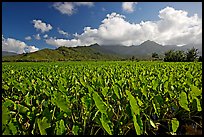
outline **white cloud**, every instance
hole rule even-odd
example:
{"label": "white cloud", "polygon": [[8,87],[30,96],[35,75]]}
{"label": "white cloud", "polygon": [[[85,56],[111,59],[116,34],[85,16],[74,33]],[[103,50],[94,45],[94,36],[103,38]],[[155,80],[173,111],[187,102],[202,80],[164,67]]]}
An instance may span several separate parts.
{"label": "white cloud", "polygon": [[59,28],[57,28],[60,35],[61,34],[66,36],[70,35],[68,33],[64,31]]}
{"label": "white cloud", "polygon": [[26,38],[25,36],[25,40],[32,40],[31,36],[27,36]]}
{"label": "white cloud", "polygon": [[81,6],[87,6],[91,7],[95,5],[94,4],[93,2],[74,2],[76,5]]}
{"label": "white cloud", "polygon": [[81,44],[80,40],[73,39],[71,40],[60,39],[52,38],[53,37],[50,38],[46,40],[45,40],[47,44],[48,44],[58,47],[62,46],[73,47],[81,45]]}
{"label": "white cloud", "polygon": [[63,14],[69,15],[69,16],[75,13],[76,13],[77,9],[76,7],[79,6],[86,6],[90,7],[94,6],[94,3],[92,2],[57,2],[53,4],[53,7],[58,10]]}
{"label": "white cloud", "polygon": [[37,30],[41,30],[42,33],[47,32],[51,30],[52,30],[52,26],[49,24],[47,24],[43,22],[40,20],[34,20],[31,22],[35,25],[34,26]]}
{"label": "white cloud", "polygon": [[102,11],[106,11],[106,10],[103,6]]}
{"label": "white cloud", "polygon": [[138,2],[123,2],[122,5],[122,9],[127,12],[130,13],[132,13],[134,10],[134,5],[138,4],[136,3]]}
{"label": "white cloud", "polygon": [[35,35],[32,36],[37,40],[41,40],[40,34],[37,34]]}
{"label": "white cloud", "polygon": [[14,52],[20,54],[25,53],[34,52],[38,50],[40,50],[34,46],[29,46],[23,42],[12,38],[9,38],[5,39],[2,34],[2,51]]}
{"label": "white cloud", "polygon": [[46,34],[42,37],[47,38],[48,38],[48,35]]}
{"label": "white cloud", "polygon": [[100,26],[96,29],[91,28],[86,26],[82,34],[74,33],[75,39],[63,39],[51,38],[46,41],[49,44],[57,46],[78,46],[89,45],[95,43],[102,45],[107,45],[122,44],[128,46],[132,45],[137,45],[147,40],[151,40],[164,45],[171,45],[192,44],[190,43],[201,44],[202,42],[202,19],[195,14],[193,16],[189,16],[187,12],[182,10],[177,10],[171,7],[167,7],[159,11],[159,20],[153,21],[142,21],[139,23],[131,23],[125,20],[125,16],[115,13],[107,14],[106,18],[102,22]]}

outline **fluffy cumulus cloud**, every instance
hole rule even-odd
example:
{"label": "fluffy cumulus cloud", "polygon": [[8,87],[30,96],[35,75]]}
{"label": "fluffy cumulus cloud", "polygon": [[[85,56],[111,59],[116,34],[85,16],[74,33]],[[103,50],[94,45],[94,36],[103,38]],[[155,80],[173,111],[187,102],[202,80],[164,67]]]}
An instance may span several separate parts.
{"label": "fluffy cumulus cloud", "polygon": [[46,34],[42,37],[44,38],[48,38],[48,35]]}
{"label": "fluffy cumulus cloud", "polygon": [[40,20],[33,20],[32,23],[34,24],[34,28],[36,28],[36,29],[41,31],[42,33],[47,32],[51,30],[52,30],[52,26],[49,24],[47,24],[43,22]]}
{"label": "fluffy cumulus cloud", "polygon": [[90,7],[94,6],[94,3],[92,2],[57,2],[53,4],[53,7],[59,11],[63,14],[69,15],[69,16],[75,13],[76,13],[77,9],[76,7],[79,6],[86,6]]}
{"label": "fluffy cumulus cloud", "polygon": [[25,53],[34,52],[38,50],[40,50],[34,46],[29,46],[25,43],[21,41],[11,38],[7,38],[7,39],[3,37],[3,34],[2,37],[2,51],[14,52],[20,54]]}
{"label": "fluffy cumulus cloud", "polygon": [[130,13],[132,13],[134,10],[134,6],[138,3],[136,2],[123,2],[122,5],[122,9],[127,12]]}
{"label": "fluffy cumulus cloud", "polygon": [[27,36],[26,38],[25,36],[25,40],[32,40],[31,36]]}
{"label": "fluffy cumulus cloud", "polygon": [[37,40],[41,40],[40,34],[37,34],[35,35],[32,36]]}
{"label": "fluffy cumulus cloud", "polygon": [[63,35],[68,36],[69,34],[68,33],[64,31],[59,28],[56,29],[58,29],[58,33]]}
{"label": "fluffy cumulus cloud", "polygon": [[86,46],[95,43],[102,45],[113,45],[117,44],[129,46],[132,45],[137,45],[147,40],[151,40],[164,45],[175,45],[192,44],[190,43],[198,44],[202,43],[202,19],[195,14],[189,17],[187,12],[182,10],[177,10],[171,7],[167,7],[160,10],[158,16],[160,20],[152,21],[142,21],[139,23],[131,23],[125,20],[125,16],[115,13],[108,14],[99,27],[96,29],[88,27],[85,27],[82,34],[74,33],[75,39],[64,39],[50,38],[46,40],[47,43],[58,47],[61,46],[65,46],[70,47],[82,45]]}

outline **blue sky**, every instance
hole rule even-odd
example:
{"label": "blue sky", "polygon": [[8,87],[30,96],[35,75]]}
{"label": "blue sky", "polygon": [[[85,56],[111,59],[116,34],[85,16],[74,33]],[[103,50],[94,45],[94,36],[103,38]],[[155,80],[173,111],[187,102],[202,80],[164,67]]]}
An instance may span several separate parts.
{"label": "blue sky", "polygon": [[[48,48],[55,48],[63,45],[68,46],[83,44],[99,43],[102,44],[122,44],[126,43],[139,44],[146,39],[141,38],[137,40],[132,40],[128,37],[122,41],[123,38],[113,37],[114,41],[111,39],[107,39],[106,35],[101,33],[104,28],[98,26],[103,25],[106,29],[110,28],[108,32],[116,33],[117,30],[120,30],[120,24],[128,24],[126,28],[131,27],[135,28],[134,34],[142,34],[139,30],[137,31],[136,24],[149,27],[155,26],[154,24],[156,21],[156,28],[162,26],[159,20],[163,20],[159,16],[161,10],[164,9],[162,14],[163,18],[168,20],[167,14],[169,16],[171,15],[166,12],[171,12],[179,17],[184,17],[186,20],[191,19],[197,26],[195,30],[200,27],[198,22],[202,19],[202,6],[201,2],[141,2],[123,5],[123,2],[99,2],[78,4],[76,3],[58,3],[58,10],[56,7],[54,2],[2,2],[2,30],[3,38],[2,42],[6,43],[2,49],[3,50],[8,50],[20,53],[25,51],[21,50],[27,46],[33,46],[37,49]],[[52,28],[42,32],[41,28],[34,27],[34,19],[42,22],[38,25],[43,25],[42,23],[49,24]],[[146,37],[155,41],[166,44],[165,42],[156,37],[147,35],[142,33]],[[17,43],[24,42],[22,48],[16,47],[16,49],[12,49],[16,39]],[[68,9],[69,14],[63,14],[61,10],[67,10],[65,9],[71,5],[72,9]],[[198,14],[198,21],[195,23],[193,18],[194,14]],[[185,11],[188,15],[176,12],[180,10]],[[37,40],[33,35],[40,35],[40,40]],[[168,39],[166,43],[170,45],[172,40]],[[115,23],[119,27],[110,27]],[[31,36],[31,40],[26,40],[25,38]],[[107,18],[109,19],[104,23],[101,22]],[[64,35],[59,33],[59,30],[63,31]],[[197,36],[203,35],[201,30],[201,34],[194,34]],[[79,36],[77,37],[73,36],[76,32]],[[181,43],[172,43],[173,44],[188,44],[180,42]],[[84,27],[91,27],[85,31]],[[173,41],[179,41],[176,37]],[[112,17],[107,17],[108,13]],[[145,21],[145,25],[140,23]],[[42,37],[47,34],[47,38]],[[186,28],[190,29],[189,24]],[[90,39],[88,42],[84,39]],[[116,40],[121,43],[115,43]],[[10,44],[9,48],[5,46]],[[125,29],[124,32],[124,33],[129,29]],[[163,34],[165,37],[167,32]],[[109,26],[106,26],[111,23],[113,23]],[[75,39],[79,42],[74,42]],[[149,25],[148,22],[152,22]],[[82,33],[86,33],[83,36]],[[149,32],[153,34],[153,32]]]}

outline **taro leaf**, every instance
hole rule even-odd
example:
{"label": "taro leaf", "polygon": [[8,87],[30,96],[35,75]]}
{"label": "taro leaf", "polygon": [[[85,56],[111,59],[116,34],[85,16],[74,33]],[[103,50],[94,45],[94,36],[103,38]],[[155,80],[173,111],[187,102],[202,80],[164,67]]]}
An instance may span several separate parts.
{"label": "taro leaf", "polygon": [[140,114],[136,115],[137,122],[140,128],[141,134],[143,130],[143,123],[140,115],[138,115]]}
{"label": "taro leaf", "polygon": [[42,121],[41,119],[37,119],[37,121],[40,132],[41,135],[47,135],[47,134],[45,130],[46,129],[50,127],[51,127],[50,123],[46,122],[49,120],[45,117],[43,117]]}
{"label": "taro leaf", "polygon": [[26,107],[20,104],[17,105],[18,109],[19,112],[25,114],[28,110],[29,112],[29,108]]}
{"label": "taro leaf", "polygon": [[58,107],[65,112],[70,113],[69,107],[69,103],[67,102],[66,98],[64,98],[61,94],[60,96],[56,96],[55,101],[55,103],[57,106]]}
{"label": "taro leaf", "polygon": [[110,135],[112,135],[112,131],[109,125],[110,122],[111,124],[110,120],[107,120],[109,119],[105,116],[107,115],[101,114],[101,116],[100,120],[103,127],[108,133]]}
{"label": "taro leaf", "polygon": [[176,132],[179,126],[179,121],[175,118],[174,117],[171,121],[172,125],[172,128],[173,132]]}
{"label": "taro leaf", "polygon": [[196,97],[202,94],[202,91],[198,88],[195,86],[191,86],[191,92],[190,92],[192,99],[195,97]]}
{"label": "taro leaf", "polygon": [[156,126],[152,120],[150,118],[150,123],[152,126],[152,127],[156,128]]}
{"label": "taro leaf", "polygon": [[10,107],[14,104],[15,104],[12,100],[5,98],[4,106],[6,107]]}
{"label": "taro leaf", "polygon": [[197,108],[198,111],[202,111],[201,104],[200,105],[200,101],[197,97],[193,98],[196,100]]}
{"label": "taro leaf", "polygon": [[79,127],[80,126],[73,125],[72,132],[74,135],[78,135]]}
{"label": "taro leaf", "polygon": [[118,98],[119,100],[120,98],[119,92],[120,92],[117,86],[115,85],[113,88],[114,92]]}
{"label": "taro leaf", "polygon": [[57,82],[59,90],[64,93],[66,90],[63,85],[59,80],[58,83]]}
{"label": "taro leaf", "polygon": [[144,85],[143,88],[141,90],[142,94],[147,98],[147,96],[146,87]]}
{"label": "taro leaf", "polygon": [[133,95],[129,92],[131,91],[126,90],[126,95],[127,93],[128,97],[131,107],[132,112],[133,111],[135,115],[140,114],[140,110],[138,104],[137,106],[137,102],[135,98],[133,97],[135,96],[131,96]]}
{"label": "taro leaf", "polygon": [[2,107],[2,124],[5,125],[7,124],[10,119],[10,116],[8,108],[3,104]]}
{"label": "taro leaf", "polygon": [[6,126],[5,131],[4,129],[3,135],[11,135],[9,128]]}
{"label": "taro leaf", "polygon": [[17,130],[13,123],[10,121],[9,125],[8,123],[9,128],[14,136],[15,135],[17,134]]}
{"label": "taro leaf", "polygon": [[106,115],[107,115],[106,108],[107,108],[101,97],[99,96],[97,92],[93,92],[93,98],[97,108],[98,108],[100,112],[105,114]]}
{"label": "taro leaf", "polygon": [[61,120],[56,122],[56,128],[55,126],[56,134],[57,135],[61,135],[65,132],[66,128],[65,127],[64,122],[61,118]]}
{"label": "taro leaf", "polygon": [[136,98],[140,107],[141,105],[142,107],[143,103],[137,96]]}
{"label": "taro leaf", "polygon": [[139,125],[137,121],[136,115],[132,113],[133,117],[134,127],[135,127],[136,133],[137,135],[141,135],[141,130]]}
{"label": "taro leaf", "polygon": [[108,91],[108,87],[104,87],[103,89],[102,87],[102,93],[104,97],[105,97]]}
{"label": "taro leaf", "polygon": [[181,107],[188,111],[190,111],[188,107],[188,102],[186,93],[182,91],[180,94],[179,99],[179,103]]}
{"label": "taro leaf", "polygon": [[85,88],[86,86],[86,84],[83,78],[81,76],[80,78],[80,82]]}

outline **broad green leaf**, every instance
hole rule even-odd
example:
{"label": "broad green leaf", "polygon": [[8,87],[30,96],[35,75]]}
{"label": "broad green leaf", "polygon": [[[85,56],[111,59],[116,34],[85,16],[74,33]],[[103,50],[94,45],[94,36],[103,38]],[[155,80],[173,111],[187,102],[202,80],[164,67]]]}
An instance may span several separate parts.
{"label": "broad green leaf", "polygon": [[81,76],[80,78],[80,82],[85,88],[86,86],[86,84],[83,78]]}
{"label": "broad green leaf", "polygon": [[108,91],[108,87],[104,87],[103,89],[102,87],[102,93],[104,97],[105,97]]}
{"label": "broad green leaf", "polygon": [[7,98],[5,98],[5,102],[3,103],[5,107],[10,107],[14,104],[15,104],[13,101]]}
{"label": "broad green leaf", "polygon": [[113,88],[114,92],[118,98],[119,99],[120,99],[119,90],[117,86],[115,85]]}
{"label": "broad green leaf", "polygon": [[152,127],[156,128],[156,126],[152,120],[150,118],[150,123]]}
{"label": "broad green leaf", "polygon": [[37,119],[38,127],[40,131],[40,134],[43,135],[47,135],[46,130],[44,130],[50,127],[51,127],[50,123],[46,122],[48,121],[46,117],[43,117],[42,121],[41,119]]}
{"label": "broad green leaf", "polygon": [[93,92],[93,98],[96,106],[99,110],[100,112],[105,114],[106,115],[107,115],[106,108],[107,108],[101,97],[99,96],[97,92]]}
{"label": "broad green leaf", "polygon": [[191,86],[191,92],[190,93],[192,97],[192,99],[195,97],[202,95],[202,91],[198,88],[195,86]]}
{"label": "broad green leaf", "polygon": [[179,126],[179,121],[175,118],[174,117],[171,121],[172,125],[172,128],[173,132],[176,132]]}
{"label": "broad green leaf", "polygon": [[18,109],[19,112],[24,114],[28,112],[26,111],[29,111],[29,108],[26,107],[20,104],[17,105]]}
{"label": "broad green leaf", "polygon": [[74,125],[73,124],[72,132],[74,135],[78,135],[79,127],[80,126]]}
{"label": "broad green leaf", "polygon": [[126,90],[126,95],[127,93],[128,97],[131,107],[132,112],[133,111],[135,115],[140,114],[140,110],[138,104],[137,106],[137,102],[135,98],[133,97],[135,96],[131,96],[133,95],[129,92],[131,91]]}
{"label": "broad green leaf", "polygon": [[17,134],[17,130],[13,123],[10,121],[9,125],[8,123],[9,128],[14,136],[15,135]]}
{"label": "broad green leaf", "polygon": [[180,94],[179,99],[179,103],[181,107],[188,111],[190,111],[188,107],[188,102],[186,93],[182,91]]}
{"label": "broad green leaf", "polygon": [[202,111],[201,104],[200,105],[200,101],[197,97],[193,98],[196,100],[197,108],[198,111]]}
{"label": "broad green leaf", "polygon": [[110,120],[107,120],[109,119],[105,116],[107,115],[101,114],[101,116],[100,120],[103,127],[108,133],[110,135],[112,135],[112,131],[109,125],[110,122],[111,124]]}
{"label": "broad green leaf", "polygon": [[136,98],[140,107],[141,105],[142,107],[143,103],[137,96]]}
{"label": "broad green leaf", "polygon": [[61,96],[56,96],[55,101],[55,103],[57,106],[58,107],[65,112],[70,113],[69,104],[69,102],[65,99],[67,98],[63,97],[63,95],[59,95]]}
{"label": "broad green leaf", "polygon": [[61,120],[56,122],[56,128],[55,126],[56,134],[57,135],[61,135],[65,132],[66,128],[65,127],[64,122],[61,118]]}
{"label": "broad green leaf", "polygon": [[10,119],[10,114],[8,108],[4,105],[2,105],[2,124],[6,125]]}
{"label": "broad green leaf", "polygon": [[141,130],[139,125],[137,121],[136,115],[132,113],[133,117],[134,127],[135,127],[136,133],[137,135],[141,135]]}

